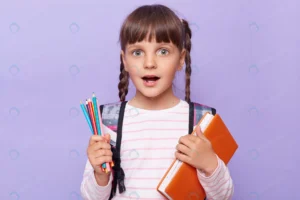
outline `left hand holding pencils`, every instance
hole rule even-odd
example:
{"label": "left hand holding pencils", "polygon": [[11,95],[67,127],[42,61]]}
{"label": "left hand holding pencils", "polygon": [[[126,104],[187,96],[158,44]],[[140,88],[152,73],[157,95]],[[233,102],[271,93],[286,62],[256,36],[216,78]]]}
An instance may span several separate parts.
{"label": "left hand holding pencils", "polygon": [[209,140],[203,135],[201,131],[200,126],[197,126],[196,131],[196,135],[190,134],[181,137],[177,146],[176,147],[175,157],[181,161],[186,163],[205,173],[206,176],[209,176],[214,172],[218,165],[218,160],[216,155]]}

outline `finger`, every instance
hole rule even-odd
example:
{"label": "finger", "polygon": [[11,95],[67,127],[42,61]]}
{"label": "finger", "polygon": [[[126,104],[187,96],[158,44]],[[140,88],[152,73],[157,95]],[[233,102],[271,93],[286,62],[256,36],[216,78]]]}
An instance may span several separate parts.
{"label": "finger", "polygon": [[105,134],[104,137],[106,141],[106,142],[110,143],[110,134]]}
{"label": "finger", "polygon": [[93,156],[96,158],[106,156],[112,156],[112,151],[107,149],[103,149],[96,151]]}
{"label": "finger", "polygon": [[99,166],[103,164],[104,163],[108,163],[112,161],[112,157],[110,156],[101,156],[103,157],[99,157],[94,159],[94,163],[92,164],[96,165],[100,165]]}
{"label": "finger", "polygon": [[90,138],[89,142],[89,146],[92,145],[97,142],[105,140],[104,139],[102,136],[98,135],[92,135]]}
{"label": "finger", "polygon": [[192,154],[191,153],[192,150],[188,147],[182,144],[178,144],[176,147],[176,150],[183,154],[188,155],[188,156]]}
{"label": "finger", "polygon": [[191,135],[187,135],[189,136],[187,137],[190,141],[194,143],[198,143],[200,139],[199,136],[190,134]]}
{"label": "finger", "polygon": [[190,164],[191,158],[188,156],[177,151],[175,153],[175,157],[179,160],[186,163]]}
{"label": "finger", "polygon": [[180,137],[179,142],[179,144],[182,144],[188,147],[191,147],[192,146],[194,142],[190,139],[189,140],[190,135],[188,135]]}
{"label": "finger", "polygon": [[102,141],[95,143],[91,146],[91,149],[94,151],[96,151],[100,149],[111,149],[111,145],[109,143],[105,142],[102,140]]}

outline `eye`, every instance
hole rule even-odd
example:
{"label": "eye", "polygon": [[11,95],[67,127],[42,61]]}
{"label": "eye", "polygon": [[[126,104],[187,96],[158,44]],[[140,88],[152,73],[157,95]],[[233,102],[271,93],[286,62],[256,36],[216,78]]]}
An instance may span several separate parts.
{"label": "eye", "polygon": [[141,50],[136,50],[132,51],[132,54],[135,56],[139,56],[143,53],[142,52]]}
{"label": "eye", "polygon": [[160,49],[159,52],[159,54],[166,55],[170,52],[166,49]]}

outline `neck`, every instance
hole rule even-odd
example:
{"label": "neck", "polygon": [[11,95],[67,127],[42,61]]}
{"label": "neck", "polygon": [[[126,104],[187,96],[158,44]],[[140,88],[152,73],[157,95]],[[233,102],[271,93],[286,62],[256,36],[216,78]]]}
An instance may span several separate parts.
{"label": "neck", "polygon": [[149,97],[145,96],[140,92],[137,89],[135,95],[128,103],[128,104],[138,108],[149,110],[158,110],[167,109],[172,107],[178,104],[180,100],[179,98],[175,96],[173,92],[172,88],[171,86],[168,90],[161,94],[155,97]]}

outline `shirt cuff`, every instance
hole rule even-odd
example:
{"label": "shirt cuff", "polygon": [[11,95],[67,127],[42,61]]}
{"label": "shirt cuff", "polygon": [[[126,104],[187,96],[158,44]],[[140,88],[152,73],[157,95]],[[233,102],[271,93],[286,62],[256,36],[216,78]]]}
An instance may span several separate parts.
{"label": "shirt cuff", "polygon": [[109,180],[107,185],[103,186],[98,185],[97,181],[96,180],[95,175],[96,174],[92,173],[90,178],[92,179],[92,186],[96,189],[93,191],[97,191],[97,193],[102,194],[105,192],[110,192],[112,184],[113,176],[112,178],[112,173],[110,173]]}

